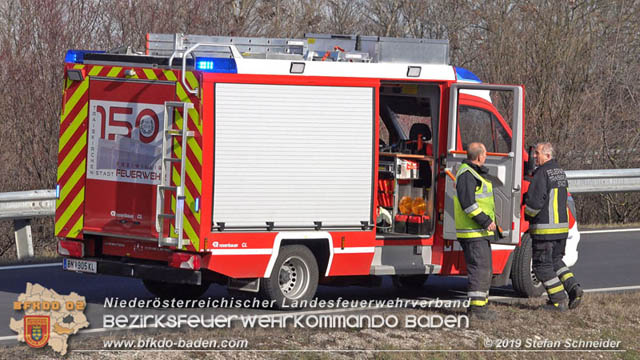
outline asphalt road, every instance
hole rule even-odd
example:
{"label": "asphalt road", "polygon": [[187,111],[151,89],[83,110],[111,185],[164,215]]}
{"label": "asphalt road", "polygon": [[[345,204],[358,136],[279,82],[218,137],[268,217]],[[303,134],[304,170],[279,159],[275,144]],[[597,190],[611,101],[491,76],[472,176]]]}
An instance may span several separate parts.
{"label": "asphalt road", "polygon": [[573,269],[577,278],[584,287],[588,289],[618,287],[640,285],[640,231],[626,232],[585,233],[581,235],[581,240],[578,246],[579,258]]}
{"label": "asphalt road", "polygon": [[[76,292],[87,298],[88,306],[85,312],[91,325],[89,329],[98,329],[102,327],[104,313],[118,314],[123,312],[104,308],[104,297],[117,297],[121,299],[153,299],[152,295],[145,289],[140,280],[102,275],[93,276],[63,271],[60,266],[53,266],[22,268],[18,269],[0,268],[0,325],[0,340],[1,345],[15,341],[15,334],[8,327],[10,317],[18,319],[24,315],[20,312],[13,312],[12,305],[20,293],[24,292],[26,282],[38,283],[61,294]],[[579,246],[579,260],[573,269],[576,276],[584,288],[600,291],[604,288],[610,288],[640,285],[640,231],[633,232],[612,232],[592,234],[583,234]],[[445,277],[431,276],[422,291],[411,294],[401,293],[394,289],[389,278],[384,279],[382,287],[372,288],[356,287],[319,287],[317,297],[324,299],[390,299],[411,297],[446,298],[465,298],[466,279],[462,277]],[[225,287],[213,285],[204,296],[214,298],[229,297]],[[509,288],[492,289],[492,295],[511,297],[515,295]],[[242,313],[265,314],[273,312],[272,310],[246,309]],[[227,312],[237,314],[238,310],[234,309]],[[193,313],[199,310],[186,310]],[[209,309],[199,311],[210,312]]]}

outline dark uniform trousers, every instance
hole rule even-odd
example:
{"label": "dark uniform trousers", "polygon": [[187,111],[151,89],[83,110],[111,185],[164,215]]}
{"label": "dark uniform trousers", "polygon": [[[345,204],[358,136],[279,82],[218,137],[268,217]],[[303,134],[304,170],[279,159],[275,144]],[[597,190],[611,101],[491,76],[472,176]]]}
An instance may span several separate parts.
{"label": "dark uniform trousers", "polygon": [[491,285],[492,275],[492,256],[490,242],[488,238],[478,238],[476,239],[458,239],[463,249],[468,275],[468,294],[471,301],[471,306],[482,306],[486,305],[489,290]]}
{"label": "dark uniform trousers", "polygon": [[571,291],[577,282],[570,270],[562,260],[565,254],[566,239],[560,240],[534,240],[532,243],[532,263],[535,275],[544,285],[552,302],[557,303],[567,298],[567,293],[563,290]]}

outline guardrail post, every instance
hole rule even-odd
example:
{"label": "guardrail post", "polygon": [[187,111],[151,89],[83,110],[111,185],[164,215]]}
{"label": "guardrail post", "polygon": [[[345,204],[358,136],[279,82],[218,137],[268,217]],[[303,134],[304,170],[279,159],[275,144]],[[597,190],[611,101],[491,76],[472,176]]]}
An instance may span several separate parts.
{"label": "guardrail post", "polygon": [[13,221],[14,225],[14,231],[16,243],[17,255],[18,259],[33,257],[34,255],[32,236],[30,221],[30,219],[16,219]]}

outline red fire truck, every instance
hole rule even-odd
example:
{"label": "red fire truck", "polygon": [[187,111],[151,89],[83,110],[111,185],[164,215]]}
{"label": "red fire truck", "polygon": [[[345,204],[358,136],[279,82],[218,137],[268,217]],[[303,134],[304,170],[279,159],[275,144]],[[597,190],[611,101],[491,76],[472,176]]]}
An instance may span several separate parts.
{"label": "red fire truck", "polygon": [[[226,284],[232,291],[253,292],[280,304],[285,300],[305,300],[313,297],[319,284],[376,284],[382,276],[392,275],[397,287],[420,287],[429,275],[464,275],[466,271],[462,250],[456,239],[453,213],[454,173],[466,155],[466,144],[481,140],[489,151],[486,163],[495,189],[496,221],[503,231],[492,246],[494,285],[506,285],[511,278],[514,289],[524,296],[539,295],[543,289],[530,272],[530,242],[523,216],[522,195],[526,191],[524,139],[524,90],[522,86],[483,84],[471,71],[449,65],[447,41],[436,40],[308,34],[302,39],[280,39],[148,34],[145,54],[123,48],[108,52],[71,50],[66,54],[60,131],[55,230],[65,270],[141,278],[149,291],[161,297],[198,297],[213,283]],[[576,245],[579,234],[572,220],[572,243]]]}

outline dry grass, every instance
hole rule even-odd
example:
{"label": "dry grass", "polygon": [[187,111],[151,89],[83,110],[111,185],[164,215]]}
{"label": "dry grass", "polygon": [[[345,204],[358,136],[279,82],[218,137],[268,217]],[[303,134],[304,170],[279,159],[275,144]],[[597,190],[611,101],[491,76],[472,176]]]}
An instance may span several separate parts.
{"label": "dry grass", "polygon": [[[248,351],[225,352],[217,351],[187,351],[161,352],[157,351],[81,352],[72,350],[69,355],[72,360],[99,357],[123,359],[155,359],[159,357],[175,359],[286,359],[290,358],[311,359],[385,359],[442,358],[483,359],[488,357],[502,359],[522,358],[529,359],[545,358],[562,359],[594,359],[609,358],[632,359],[640,358],[640,308],[637,304],[640,299],[640,292],[607,294],[588,294],[584,303],[579,309],[560,314],[546,312],[537,308],[543,304],[543,299],[530,299],[511,304],[491,305],[500,314],[496,322],[471,322],[469,328],[439,329],[405,329],[401,326],[394,329],[292,329],[268,329],[235,327],[231,329],[206,330],[117,332],[106,336],[74,336],[70,341],[70,349],[103,349],[103,340],[136,340],[150,337],[176,339],[249,339]],[[619,349],[625,352],[570,352],[564,351],[542,352],[527,351],[487,352],[495,348],[485,346],[485,339],[519,339],[524,344],[528,339],[556,341],[575,340],[612,340],[621,342]],[[7,347],[2,354],[7,358],[20,358],[27,356],[57,357],[49,348],[38,350],[28,348],[23,344]],[[447,310],[402,309],[386,311],[383,315],[394,314],[402,320],[408,315],[459,314],[462,309]],[[273,349],[286,350],[290,352],[264,351]],[[450,353],[457,350],[465,352]]]}

